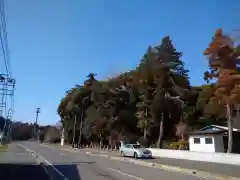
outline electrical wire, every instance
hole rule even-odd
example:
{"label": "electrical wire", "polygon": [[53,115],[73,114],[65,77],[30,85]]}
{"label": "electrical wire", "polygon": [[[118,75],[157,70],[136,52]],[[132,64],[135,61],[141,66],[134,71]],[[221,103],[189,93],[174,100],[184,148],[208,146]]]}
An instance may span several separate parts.
{"label": "electrical wire", "polygon": [[10,60],[9,51],[8,42],[6,26],[5,7],[4,9],[4,0],[0,0],[0,17],[1,15],[0,20],[0,37],[1,47],[2,49],[4,62],[6,73],[9,76],[11,74],[10,69]]}
{"label": "electrical wire", "polygon": [[[4,73],[5,79],[3,85],[2,92],[3,90],[2,97],[1,115],[5,117],[4,133],[5,131],[6,133],[8,138],[11,133],[12,129],[12,125],[13,121],[12,122],[12,117],[14,106],[14,96],[15,84],[15,80],[11,78],[11,74],[10,61],[10,56],[8,42],[8,35],[6,22],[5,5],[4,0],[0,0],[0,47],[2,52],[5,69],[6,73]],[[9,119],[10,121],[12,123],[9,123]],[[10,99],[8,98],[10,95]],[[10,87],[11,89],[8,88]]]}
{"label": "electrical wire", "polygon": [[6,23],[5,10],[5,5],[4,0],[2,0],[0,1],[1,5],[1,9],[2,15],[1,17],[3,25],[2,28],[3,26],[3,33],[5,45],[6,56],[7,60],[8,72],[9,76],[11,76],[10,63],[10,57],[9,53],[8,38],[7,27]]}
{"label": "electrical wire", "polygon": [[[0,2],[0,35],[0,39],[3,55],[4,64],[5,64],[6,75],[9,76],[9,58],[8,43],[7,39],[6,22],[5,18],[4,1],[2,0]],[[7,83],[8,82],[4,82],[3,87],[2,99],[2,103],[3,109],[1,111],[1,115],[2,115],[6,116],[7,106],[7,92],[8,86],[7,88]],[[6,81],[6,79],[4,80]]]}

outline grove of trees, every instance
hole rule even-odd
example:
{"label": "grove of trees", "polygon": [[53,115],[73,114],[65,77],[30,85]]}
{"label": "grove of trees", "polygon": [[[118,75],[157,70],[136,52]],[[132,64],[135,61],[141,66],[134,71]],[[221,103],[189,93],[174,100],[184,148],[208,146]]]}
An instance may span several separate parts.
{"label": "grove of trees", "polygon": [[[3,118],[5,117],[0,116],[0,134],[4,136],[2,137],[8,137],[9,133],[9,128],[8,128],[11,124],[12,123],[11,120],[7,119]],[[5,138],[2,138],[4,139],[0,139],[0,143],[3,143],[4,140],[5,142],[9,139]]]}
{"label": "grove of trees", "polygon": [[[232,141],[231,132],[232,128],[238,124],[239,115],[235,111],[240,99],[238,62],[239,64],[240,49],[230,37],[222,33],[222,29],[218,29],[209,45],[203,53],[209,61],[209,65],[210,71],[202,74],[207,83],[200,86],[191,86],[189,81],[188,70],[185,68],[184,63],[181,59],[183,53],[176,50],[169,36],[163,37],[161,43],[155,46],[149,46],[136,68],[132,70],[106,80],[97,80],[94,73],[90,73],[82,85],[77,85],[66,92],[66,94],[59,104],[58,109],[58,113],[65,131],[67,142],[74,145],[89,144],[107,145],[112,148],[118,144],[121,139],[127,142],[134,142],[139,141],[142,145],[163,148],[173,147],[173,142],[182,142],[173,148],[186,148],[185,143],[186,132],[212,124],[229,125],[229,152],[231,152],[231,147]],[[212,81],[213,77],[217,80]]]}
{"label": "grove of trees", "polygon": [[[49,126],[51,125],[45,126],[40,126],[33,123],[14,122],[10,122],[4,129],[5,129],[5,135],[7,135],[9,131],[12,141],[13,140],[27,140],[35,138],[35,131],[36,129],[39,130],[39,138],[40,136],[47,141],[56,142],[60,142],[60,130],[54,126]],[[1,122],[0,120],[0,124],[4,122],[3,121]],[[3,127],[2,125],[1,127]]]}
{"label": "grove of trees", "polygon": [[25,123],[16,121],[14,122],[1,116],[0,117],[0,135],[2,132],[4,136],[4,140],[9,140],[9,138],[13,140],[27,140],[31,139],[35,137],[35,130],[38,130],[39,132],[39,136],[41,136],[45,141],[56,142],[60,142],[60,127],[52,125],[45,126],[41,126],[37,125],[34,123]]}

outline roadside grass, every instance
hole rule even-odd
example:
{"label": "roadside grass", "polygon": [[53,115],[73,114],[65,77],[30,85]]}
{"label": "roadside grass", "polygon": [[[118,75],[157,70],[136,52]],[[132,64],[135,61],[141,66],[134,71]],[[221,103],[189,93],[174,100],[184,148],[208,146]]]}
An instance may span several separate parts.
{"label": "roadside grass", "polygon": [[5,152],[7,150],[8,146],[9,145],[1,145],[0,143],[0,152]]}

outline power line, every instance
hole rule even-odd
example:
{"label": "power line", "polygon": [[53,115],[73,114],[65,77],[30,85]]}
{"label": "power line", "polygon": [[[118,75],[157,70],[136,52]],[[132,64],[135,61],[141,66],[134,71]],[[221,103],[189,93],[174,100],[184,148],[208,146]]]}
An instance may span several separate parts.
{"label": "power line", "polygon": [[[5,68],[0,70],[1,71],[7,71],[5,72],[0,72],[0,116],[1,116],[6,119],[5,120],[4,131],[5,132],[7,137],[9,138],[11,134],[13,119],[12,121],[14,110],[14,97],[15,85],[16,81],[12,77],[12,75],[10,67],[10,58],[8,42],[8,35],[6,21],[5,7],[4,0],[0,0],[0,48],[2,52],[3,56],[2,55]],[[9,119],[11,123],[9,125]]]}
{"label": "power line", "polygon": [[10,60],[9,51],[8,42],[6,26],[5,10],[4,5],[4,0],[0,0],[0,17],[1,15],[0,22],[0,36],[1,46],[3,54],[4,63],[6,72],[6,74],[10,75],[11,74],[10,67]]}
{"label": "power line", "polygon": [[3,11],[2,21],[4,25],[3,24],[4,30],[3,28],[4,35],[6,46],[6,50],[7,54],[6,52],[8,63],[9,73],[11,76],[10,65],[10,58],[8,42],[8,34],[6,29],[7,29],[5,14],[5,7],[4,0],[0,1],[2,2],[2,13]]}

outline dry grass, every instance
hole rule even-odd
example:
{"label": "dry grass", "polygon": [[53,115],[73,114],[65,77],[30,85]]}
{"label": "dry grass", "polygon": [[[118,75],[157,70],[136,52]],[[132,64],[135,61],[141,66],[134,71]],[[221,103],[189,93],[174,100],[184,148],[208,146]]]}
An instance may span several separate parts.
{"label": "dry grass", "polygon": [[6,145],[1,145],[0,143],[0,152],[5,151],[7,150],[8,146]]}

